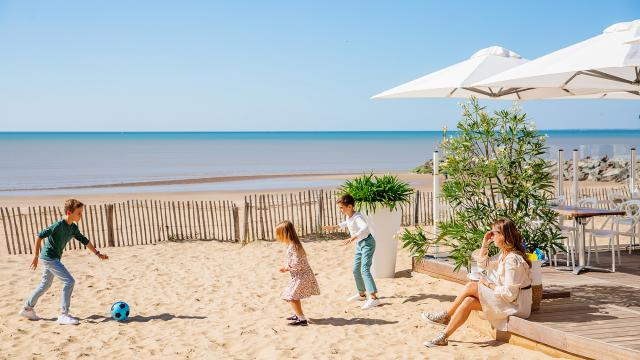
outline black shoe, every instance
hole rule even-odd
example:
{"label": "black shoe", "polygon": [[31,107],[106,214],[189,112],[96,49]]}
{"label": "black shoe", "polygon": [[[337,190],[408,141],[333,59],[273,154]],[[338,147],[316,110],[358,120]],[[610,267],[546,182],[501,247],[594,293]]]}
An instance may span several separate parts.
{"label": "black shoe", "polygon": [[302,320],[298,319],[294,321],[289,323],[288,325],[293,326],[307,326],[308,324],[307,320]]}
{"label": "black shoe", "polygon": [[298,320],[297,314],[296,316],[295,314],[291,316],[286,318],[286,320],[292,321],[297,320]]}

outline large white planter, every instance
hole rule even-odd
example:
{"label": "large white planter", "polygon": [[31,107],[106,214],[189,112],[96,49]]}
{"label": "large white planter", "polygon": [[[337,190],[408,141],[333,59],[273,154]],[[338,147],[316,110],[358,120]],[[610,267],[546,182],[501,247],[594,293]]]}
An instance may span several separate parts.
{"label": "large white planter", "polygon": [[366,217],[371,232],[376,242],[376,247],[371,270],[372,274],[376,278],[393,278],[395,274],[398,241],[394,238],[400,227],[401,221],[401,211],[391,211],[387,208],[379,208],[372,214],[367,214]]}

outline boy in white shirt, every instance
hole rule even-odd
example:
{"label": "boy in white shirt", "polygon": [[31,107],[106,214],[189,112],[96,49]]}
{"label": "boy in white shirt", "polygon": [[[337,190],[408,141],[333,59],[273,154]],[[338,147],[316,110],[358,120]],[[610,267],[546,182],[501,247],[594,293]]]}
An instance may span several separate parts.
{"label": "boy in white shirt", "polygon": [[[347,299],[349,301],[366,301],[361,309],[368,309],[380,305],[380,301],[377,296],[377,289],[372,275],[370,271],[376,244],[375,240],[371,234],[367,223],[361,213],[356,211],[354,207],[355,203],[354,199],[350,194],[345,194],[339,198],[337,202],[341,211],[346,217],[345,221],[336,226],[325,226],[324,230],[335,230],[339,228],[348,228],[351,237],[343,242],[344,246],[356,241],[356,249],[353,269],[353,273],[358,293]],[[366,296],[366,290],[369,294],[369,300]]]}

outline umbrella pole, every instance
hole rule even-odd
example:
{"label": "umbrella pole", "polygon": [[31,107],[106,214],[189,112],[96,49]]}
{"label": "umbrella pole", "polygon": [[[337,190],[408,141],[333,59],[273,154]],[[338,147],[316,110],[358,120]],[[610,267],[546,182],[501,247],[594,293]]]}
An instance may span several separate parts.
{"label": "umbrella pole", "polygon": [[557,170],[558,175],[557,180],[558,181],[557,196],[558,200],[562,199],[564,195],[564,190],[563,186],[564,178],[564,154],[563,149],[559,149],[558,152],[558,157],[557,164],[558,172]]}
{"label": "umbrella pole", "polygon": [[[433,234],[437,239],[438,233],[439,211],[439,192],[440,188],[439,179],[439,155],[438,151],[434,151],[433,156]],[[438,259],[439,253],[439,247],[436,243],[434,257]]]}
{"label": "umbrella pole", "polygon": [[576,206],[578,201],[578,160],[579,162],[578,156],[579,154],[577,149],[574,149],[573,152],[573,197],[573,205]]}
{"label": "umbrella pole", "polygon": [[634,197],[636,192],[635,177],[636,155],[636,150],[635,148],[631,148],[630,153],[630,170],[629,183],[630,193],[631,197]]}

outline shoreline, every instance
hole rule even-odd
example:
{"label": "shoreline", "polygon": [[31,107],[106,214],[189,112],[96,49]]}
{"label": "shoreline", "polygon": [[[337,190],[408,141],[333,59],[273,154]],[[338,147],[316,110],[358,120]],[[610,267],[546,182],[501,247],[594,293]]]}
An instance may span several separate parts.
{"label": "shoreline", "polygon": [[272,174],[250,175],[214,176],[210,177],[188,178],[161,180],[135,181],[129,182],[100,184],[88,185],[66,186],[55,187],[33,188],[0,189],[0,196],[4,193],[31,191],[64,190],[90,189],[113,188],[151,186],[174,185],[184,185],[210,183],[228,182],[254,180],[267,179],[273,179],[286,178],[324,176],[353,175],[350,173],[302,173],[298,174],[292,173],[287,174]]}

